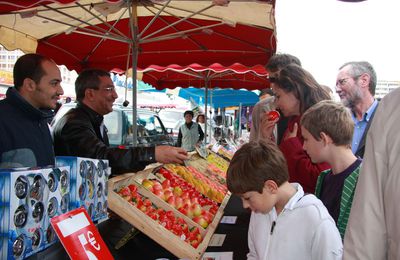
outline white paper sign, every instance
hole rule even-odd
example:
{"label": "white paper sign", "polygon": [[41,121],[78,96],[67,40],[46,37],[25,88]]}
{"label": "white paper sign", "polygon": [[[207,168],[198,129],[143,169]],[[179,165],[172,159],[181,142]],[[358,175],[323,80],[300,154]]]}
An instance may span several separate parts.
{"label": "white paper sign", "polygon": [[223,216],[223,217],[220,222],[220,223],[227,224],[235,224],[237,220],[237,216]]}
{"label": "white paper sign", "polygon": [[220,147],[221,146],[217,143],[215,143],[212,148],[211,150],[216,153],[217,153]]}
{"label": "white paper sign", "polygon": [[202,258],[202,260],[233,260],[233,252],[205,252]]}
{"label": "white paper sign", "polygon": [[214,234],[211,238],[208,246],[218,247],[222,246],[226,236],[226,234]]}

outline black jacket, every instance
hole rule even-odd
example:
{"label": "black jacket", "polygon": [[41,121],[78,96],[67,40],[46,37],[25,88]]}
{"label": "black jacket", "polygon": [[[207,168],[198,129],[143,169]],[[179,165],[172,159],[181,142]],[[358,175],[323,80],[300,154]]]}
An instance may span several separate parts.
{"label": "black jacket", "polygon": [[362,137],[360,141],[360,143],[355,154],[358,157],[363,158],[364,156],[366,141],[367,135],[370,127],[372,123],[375,112],[376,112],[379,105],[379,101],[378,103],[370,118],[370,119],[368,122]]}
{"label": "black jacket", "polygon": [[52,139],[47,120],[53,116],[53,112],[49,110],[38,110],[26,101],[18,92],[15,88],[12,87],[7,90],[6,99],[0,101],[0,168],[31,167],[44,167],[50,165],[54,165],[54,155]]}
{"label": "black jacket", "polygon": [[107,139],[103,139],[100,130],[100,126],[103,120],[103,117],[82,103],[78,103],[76,107],[67,112],[57,123],[54,127],[54,142],[55,152],[57,156],[73,156],[100,159],[108,159],[109,163],[112,168],[112,174],[118,174],[128,172],[135,172],[143,169],[149,164],[155,162],[155,147],[131,147],[126,149],[114,148],[109,147]]}

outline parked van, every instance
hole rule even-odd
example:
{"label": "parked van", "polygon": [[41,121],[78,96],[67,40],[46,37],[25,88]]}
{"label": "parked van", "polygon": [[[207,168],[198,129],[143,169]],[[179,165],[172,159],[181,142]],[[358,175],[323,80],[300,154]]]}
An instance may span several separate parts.
{"label": "parked van", "polygon": [[[132,116],[133,111],[132,107],[125,107],[121,105],[113,105],[113,112],[112,112],[104,116],[104,123],[108,130],[108,135],[110,146],[133,146],[133,134],[132,127],[133,123]],[[143,109],[137,109],[137,138],[138,142],[137,146],[166,145],[173,145],[174,143],[172,138],[168,134],[161,120],[155,112]],[[77,103],[67,103],[60,108],[52,121],[51,126],[55,125],[56,122],[71,109],[75,107]]]}

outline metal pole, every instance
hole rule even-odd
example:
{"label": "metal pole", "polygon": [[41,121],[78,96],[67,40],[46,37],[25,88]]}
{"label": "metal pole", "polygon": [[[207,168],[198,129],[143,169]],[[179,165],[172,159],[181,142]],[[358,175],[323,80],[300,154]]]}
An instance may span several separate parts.
{"label": "metal pole", "polygon": [[239,106],[239,113],[238,117],[239,115],[238,122],[238,138],[240,138],[242,134],[241,120],[242,108],[242,103],[240,103]]}
{"label": "metal pole", "polygon": [[137,38],[138,31],[137,8],[137,2],[133,1],[131,3],[130,15],[131,23],[130,21],[132,40],[132,111],[132,120],[133,142],[133,146],[137,146],[137,74],[138,48],[138,36]]}
{"label": "metal pole", "polygon": [[211,138],[213,133],[212,132],[212,120],[213,120],[211,116],[212,115],[212,111],[213,105],[211,104],[213,104],[212,100],[213,94],[213,90],[211,90],[210,97],[210,109],[211,107],[210,111],[209,116],[210,114],[210,123],[209,136],[210,144],[211,142]]}
{"label": "metal pole", "polygon": [[205,137],[203,141],[206,146],[207,143],[207,111],[208,95],[208,87],[209,79],[210,78],[206,77],[205,82],[205,129],[204,131]]}

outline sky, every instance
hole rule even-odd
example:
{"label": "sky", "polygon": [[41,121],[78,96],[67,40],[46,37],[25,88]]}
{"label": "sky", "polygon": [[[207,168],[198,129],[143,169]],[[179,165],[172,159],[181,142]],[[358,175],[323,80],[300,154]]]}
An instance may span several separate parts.
{"label": "sky", "polygon": [[341,2],[336,0],[277,0],[275,13],[277,30],[277,52],[288,53],[299,57],[304,68],[313,74],[318,82],[334,88],[339,67],[346,62],[364,60],[370,62],[376,70],[378,80],[393,80],[400,81],[400,39],[399,35],[400,17],[400,0],[369,0],[358,3]]}

